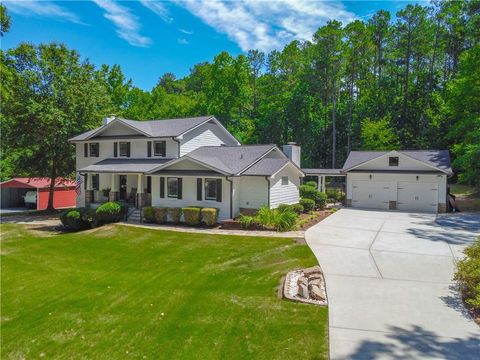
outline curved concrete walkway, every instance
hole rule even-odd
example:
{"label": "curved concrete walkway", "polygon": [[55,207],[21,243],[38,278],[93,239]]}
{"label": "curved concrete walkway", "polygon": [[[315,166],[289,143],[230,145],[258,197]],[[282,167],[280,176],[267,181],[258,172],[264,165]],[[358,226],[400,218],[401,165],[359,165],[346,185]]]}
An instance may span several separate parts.
{"label": "curved concrete walkway", "polygon": [[455,261],[462,256],[462,250],[480,234],[480,214],[436,215],[346,209],[342,209],[308,230],[305,235],[308,244],[316,256],[325,273],[329,305],[330,359],[480,359],[480,328],[465,311],[452,282]]}

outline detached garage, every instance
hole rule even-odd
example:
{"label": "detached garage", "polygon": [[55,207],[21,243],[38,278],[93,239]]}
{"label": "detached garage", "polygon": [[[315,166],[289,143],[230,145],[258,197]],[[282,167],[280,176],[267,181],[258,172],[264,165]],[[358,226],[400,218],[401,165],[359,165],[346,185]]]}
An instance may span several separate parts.
{"label": "detached garage", "polygon": [[[1,209],[24,208],[32,208],[38,210],[42,210],[47,209],[49,197],[49,189],[51,181],[49,178],[14,178],[0,184],[1,192]],[[57,179],[55,184],[54,197],[54,208],[59,208],[76,207],[76,202],[75,181],[61,179]]]}
{"label": "detached garage", "polygon": [[447,195],[447,178],[452,175],[449,153],[445,150],[427,150],[425,151],[385,151],[381,152],[367,151],[352,151],[349,155],[342,170],[347,178],[347,206],[362,208],[436,213],[446,211]]}

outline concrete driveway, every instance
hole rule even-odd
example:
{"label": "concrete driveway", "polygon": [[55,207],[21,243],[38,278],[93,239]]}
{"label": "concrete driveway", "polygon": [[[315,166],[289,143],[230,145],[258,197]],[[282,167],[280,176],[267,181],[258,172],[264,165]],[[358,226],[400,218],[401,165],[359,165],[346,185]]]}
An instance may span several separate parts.
{"label": "concrete driveway", "polygon": [[462,249],[480,235],[480,214],[439,215],[378,211],[342,209],[307,231],[306,241],[316,256],[325,274],[329,303],[330,359],[480,359],[480,329],[467,314],[455,290],[452,280],[455,260],[462,256]]}

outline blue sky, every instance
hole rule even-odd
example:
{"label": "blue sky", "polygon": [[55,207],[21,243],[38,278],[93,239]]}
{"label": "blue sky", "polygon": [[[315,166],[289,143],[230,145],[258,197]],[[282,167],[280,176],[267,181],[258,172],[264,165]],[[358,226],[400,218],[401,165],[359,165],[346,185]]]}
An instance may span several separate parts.
{"label": "blue sky", "polygon": [[147,90],[153,87],[164,72],[173,72],[178,78],[187,75],[191,67],[198,62],[209,61],[221,51],[226,50],[234,56],[254,47],[267,52],[276,49],[280,49],[287,43],[295,39],[304,40],[309,39],[314,31],[330,19],[336,19],[346,23],[354,19],[367,19],[378,9],[390,10],[392,14],[410,3],[418,1],[339,1],[284,0],[270,1],[246,0],[227,1],[223,0],[124,1],[106,0],[78,1],[17,0],[3,1],[12,17],[11,31],[2,38],[1,48],[8,49],[16,46],[21,42],[27,41],[36,44],[44,42],[61,42],[78,51],[83,58],[87,58],[96,65],[107,64],[120,64],[125,75],[133,80],[134,85]]}

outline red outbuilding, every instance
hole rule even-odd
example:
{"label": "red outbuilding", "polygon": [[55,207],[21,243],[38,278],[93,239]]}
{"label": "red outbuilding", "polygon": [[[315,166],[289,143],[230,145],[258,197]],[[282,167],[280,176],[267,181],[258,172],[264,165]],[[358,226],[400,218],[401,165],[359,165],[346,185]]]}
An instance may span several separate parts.
{"label": "red outbuilding", "polygon": [[[49,197],[50,178],[14,178],[0,184],[1,192],[1,209],[14,208],[18,208],[25,207],[40,210],[47,209]],[[57,178],[55,182],[54,198],[53,202],[54,208],[59,208],[76,207],[76,202],[75,181]]]}

